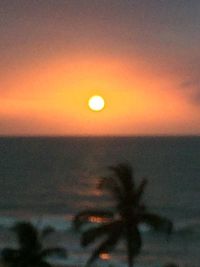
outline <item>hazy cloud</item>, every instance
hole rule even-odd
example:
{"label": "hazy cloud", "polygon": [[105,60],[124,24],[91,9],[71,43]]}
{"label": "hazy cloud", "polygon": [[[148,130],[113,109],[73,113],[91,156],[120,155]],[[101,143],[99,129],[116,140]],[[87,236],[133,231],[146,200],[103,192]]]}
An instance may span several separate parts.
{"label": "hazy cloud", "polygon": [[180,87],[183,91],[184,89],[184,92],[194,104],[200,105],[200,77],[199,79],[191,80],[186,80],[180,84]]}

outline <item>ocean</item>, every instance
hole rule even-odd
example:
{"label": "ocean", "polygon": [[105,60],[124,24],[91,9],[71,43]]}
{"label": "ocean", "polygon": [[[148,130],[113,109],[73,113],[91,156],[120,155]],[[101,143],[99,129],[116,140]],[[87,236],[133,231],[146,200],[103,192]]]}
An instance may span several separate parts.
{"label": "ocean", "polygon": [[[150,266],[159,267],[168,262],[175,262],[181,267],[199,267],[200,261],[200,156],[200,137],[0,137],[0,248],[16,246],[16,240],[9,228],[17,221],[32,221],[39,229],[49,225],[54,227],[56,231],[46,239],[46,244],[59,245],[68,249],[68,259],[53,258],[49,260],[62,264],[66,263],[83,266],[91,252],[92,248],[81,248],[79,242],[79,234],[74,231],[71,225],[72,218],[77,212],[90,208],[111,207],[113,203],[109,196],[101,193],[96,187],[99,177],[106,174],[108,166],[122,162],[129,162],[135,170],[136,182],[139,182],[142,177],[147,177],[149,182],[146,190],[144,200],[151,211],[169,217],[174,223],[174,230],[168,242],[165,235],[154,232],[145,226],[141,226],[141,230],[143,242],[142,252],[136,261],[136,267]],[[122,242],[112,254],[110,261],[102,260],[97,262],[96,266],[126,266],[126,253]]]}

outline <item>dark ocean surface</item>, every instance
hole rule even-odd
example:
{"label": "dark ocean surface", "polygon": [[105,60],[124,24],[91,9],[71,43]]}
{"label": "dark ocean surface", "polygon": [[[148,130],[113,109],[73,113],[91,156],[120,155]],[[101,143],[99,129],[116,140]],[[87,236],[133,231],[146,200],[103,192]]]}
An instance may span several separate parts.
{"label": "dark ocean surface", "polygon": [[[140,226],[144,243],[141,255],[137,259],[137,266],[160,266],[167,262],[175,262],[184,267],[199,267],[200,259],[200,137],[85,137],[81,138],[75,137],[59,137],[55,138],[37,137],[0,137],[0,247],[16,245],[15,239],[9,229],[15,221],[32,220],[39,228],[49,224],[57,230],[46,242],[55,245],[59,244],[68,248],[69,256],[67,261],[57,258],[52,260],[62,263],[84,264],[92,248],[80,249],[78,234],[74,233],[71,227],[71,220],[76,213],[87,208],[112,207],[112,201],[96,189],[98,177],[107,173],[106,167],[120,162],[130,162],[135,169],[136,181],[143,177],[147,177],[149,181],[144,199],[152,211],[168,217],[174,222],[175,229],[168,243],[165,236],[151,231],[148,227]],[[126,255],[122,242],[113,253],[110,262],[117,266],[126,266]],[[97,266],[109,266],[107,261],[98,261]]]}

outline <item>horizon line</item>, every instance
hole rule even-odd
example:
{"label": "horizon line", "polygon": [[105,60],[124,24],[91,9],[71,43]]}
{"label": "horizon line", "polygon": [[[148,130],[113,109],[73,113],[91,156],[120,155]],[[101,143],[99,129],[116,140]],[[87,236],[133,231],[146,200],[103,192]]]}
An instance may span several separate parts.
{"label": "horizon line", "polygon": [[130,138],[139,137],[143,138],[158,137],[200,137],[200,134],[196,133],[198,134],[130,134],[124,135],[120,134],[120,135],[115,134],[103,135],[92,135],[88,134],[78,135],[71,135],[65,134],[67,135],[49,134],[12,134],[14,135],[8,134],[0,134],[0,138]]}

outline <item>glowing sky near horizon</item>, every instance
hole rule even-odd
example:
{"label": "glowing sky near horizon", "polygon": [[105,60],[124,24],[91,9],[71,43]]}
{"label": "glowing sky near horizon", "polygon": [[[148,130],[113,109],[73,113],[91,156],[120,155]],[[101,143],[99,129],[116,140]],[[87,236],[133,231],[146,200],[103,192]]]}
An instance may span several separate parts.
{"label": "glowing sky near horizon", "polygon": [[[0,135],[116,135],[149,134],[200,134],[200,1],[196,0],[140,0],[136,1],[126,0],[56,0],[40,0],[36,1],[28,0],[0,0]],[[88,109],[88,99],[93,95],[102,95],[106,102],[105,108],[100,112],[95,113]]]}

